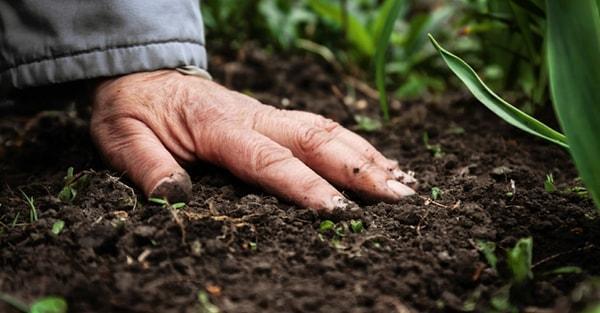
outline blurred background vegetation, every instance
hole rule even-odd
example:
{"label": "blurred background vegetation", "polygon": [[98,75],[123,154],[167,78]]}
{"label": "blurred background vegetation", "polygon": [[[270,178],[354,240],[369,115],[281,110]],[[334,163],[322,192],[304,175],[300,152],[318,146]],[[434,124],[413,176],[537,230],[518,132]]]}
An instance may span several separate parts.
{"label": "blurred background vegetation", "polygon": [[342,73],[375,85],[375,57],[379,37],[391,9],[399,7],[399,16],[394,23],[388,49],[386,49],[385,84],[390,95],[399,100],[425,99],[442,95],[449,89],[464,88],[449,71],[427,38],[428,33],[434,34],[441,44],[457,54],[474,67],[488,85],[527,112],[533,113],[548,100],[548,84],[543,52],[545,19],[543,0],[301,0],[201,0],[202,10],[205,21],[208,42],[213,47],[235,51],[248,42],[255,42],[268,52],[282,54],[310,53],[324,59]]}

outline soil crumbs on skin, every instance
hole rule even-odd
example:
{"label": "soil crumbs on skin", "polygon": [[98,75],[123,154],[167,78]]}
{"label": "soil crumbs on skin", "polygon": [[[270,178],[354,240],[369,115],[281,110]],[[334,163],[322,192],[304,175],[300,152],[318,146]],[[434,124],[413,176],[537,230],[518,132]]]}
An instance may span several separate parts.
{"label": "soil crumbs on skin", "polygon": [[[404,103],[392,113],[396,118],[380,131],[362,134],[388,156],[398,159],[406,171],[413,171],[419,182],[418,195],[393,205],[360,203],[363,212],[351,218],[362,220],[365,229],[358,233],[351,230],[349,217],[334,216],[338,232],[318,232],[322,217],[284,202],[239,181],[224,171],[202,163],[190,170],[194,183],[194,198],[186,207],[174,210],[148,202],[130,182],[105,167],[90,142],[86,119],[69,112],[43,112],[33,119],[21,116],[5,116],[0,119],[0,291],[30,303],[41,296],[54,295],[66,298],[70,312],[217,312],[211,303],[221,312],[458,312],[466,310],[487,311],[496,292],[508,283],[505,254],[521,238],[533,236],[534,280],[518,298],[520,311],[546,308],[550,312],[577,312],[599,297],[591,278],[600,273],[600,222],[591,201],[568,190],[581,185],[567,152],[510,128],[466,97],[450,96],[443,101]],[[276,61],[258,53],[250,53],[241,59],[213,58],[213,68],[225,69],[214,73],[218,80],[278,107],[316,111],[353,128],[352,113],[369,114],[338,93],[346,88],[331,68],[303,56]],[[495,241],[499,258],[498,271],[493,270],[477,248],[477,241]],[[58,199],[69,166],[78,176],[74,201],[66,202]],[[550,270],[565,266],[579,266],[583,271],[577,274],[545,275]],[[23,193],[34,198],[39,220],[32,222]],[[559,191],[550,194],[543,189],[547,173],[552,173]],[[580,284],[590,287],[583,296],[572,297],[573,290]],[[54,222],[64,220],[64,229],[57,235],[51,232]],[[436,202],[429,200],[433,186],[443,192]],[[369,104],[367,111],[377,106],[377,100],[357,94]],[[15,311],[2,302],[0,312]],[[423,134],[428,133],[430,149],[423,143]]]}

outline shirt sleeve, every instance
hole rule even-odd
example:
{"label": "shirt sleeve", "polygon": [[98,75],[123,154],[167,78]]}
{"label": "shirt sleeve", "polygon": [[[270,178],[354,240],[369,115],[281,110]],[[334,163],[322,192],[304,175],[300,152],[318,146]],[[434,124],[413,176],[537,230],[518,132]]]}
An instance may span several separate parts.
{"label": "shirt sleeve", "polygon": [[204,33],[198,0],[18,0],[0,0],[0,94],[11,90],[102,77],[168,68],[194,67],[206,71],[207,59],[204,44]]}

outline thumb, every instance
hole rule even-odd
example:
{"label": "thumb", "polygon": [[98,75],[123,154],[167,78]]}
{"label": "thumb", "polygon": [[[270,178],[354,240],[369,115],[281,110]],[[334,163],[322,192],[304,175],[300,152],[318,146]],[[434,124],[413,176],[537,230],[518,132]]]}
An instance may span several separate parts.
{"label": "thumb", "polygon": [[191,180],[188,174],[178,163],[153,132],[141,121],[131,118],[122,118],[103,122],[92,122],[91,129],[92,136],[102,154],[110,165],[117,170],[123,172],[138,186],[144,191],[145,195],[149,197],[166,198],[170,203],[187,202],[191,198],[192,186]]}

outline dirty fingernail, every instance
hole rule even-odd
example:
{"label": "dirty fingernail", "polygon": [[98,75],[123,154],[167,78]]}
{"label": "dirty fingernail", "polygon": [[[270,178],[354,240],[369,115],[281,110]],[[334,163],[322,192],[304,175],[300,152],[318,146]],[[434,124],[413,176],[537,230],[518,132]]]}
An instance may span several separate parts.
{"label": "dirty fingernail", "polygon": [[345,209],[350,203],[350,201],[340,196],[335,196],[331,198],[332,205],[332,209],[337,209],[337,208],[341,209]]}
{"label": "dirty fingernail", "polygon": [[167,177],[160,180],[150,194],[150,197],[161,198],[165,198],[171,203],[183,202],[187,202],[191,199],[192,191],[192,184],[191,179],[187,173],[183,172],[176,172]]}
{"label": "dirty fingernail", "polygon": [[389,188],[396,194],[402,197],[414,195],[415,191],[414,190],[395,180],[388,180],[386,183]]}
{"label": "dirty fingernail", "polygon": [[392,174],[395,178],[399,180],[404,184],[414,184],[417,182],[415,178],[408,174],[398,169],[395,169]]}

